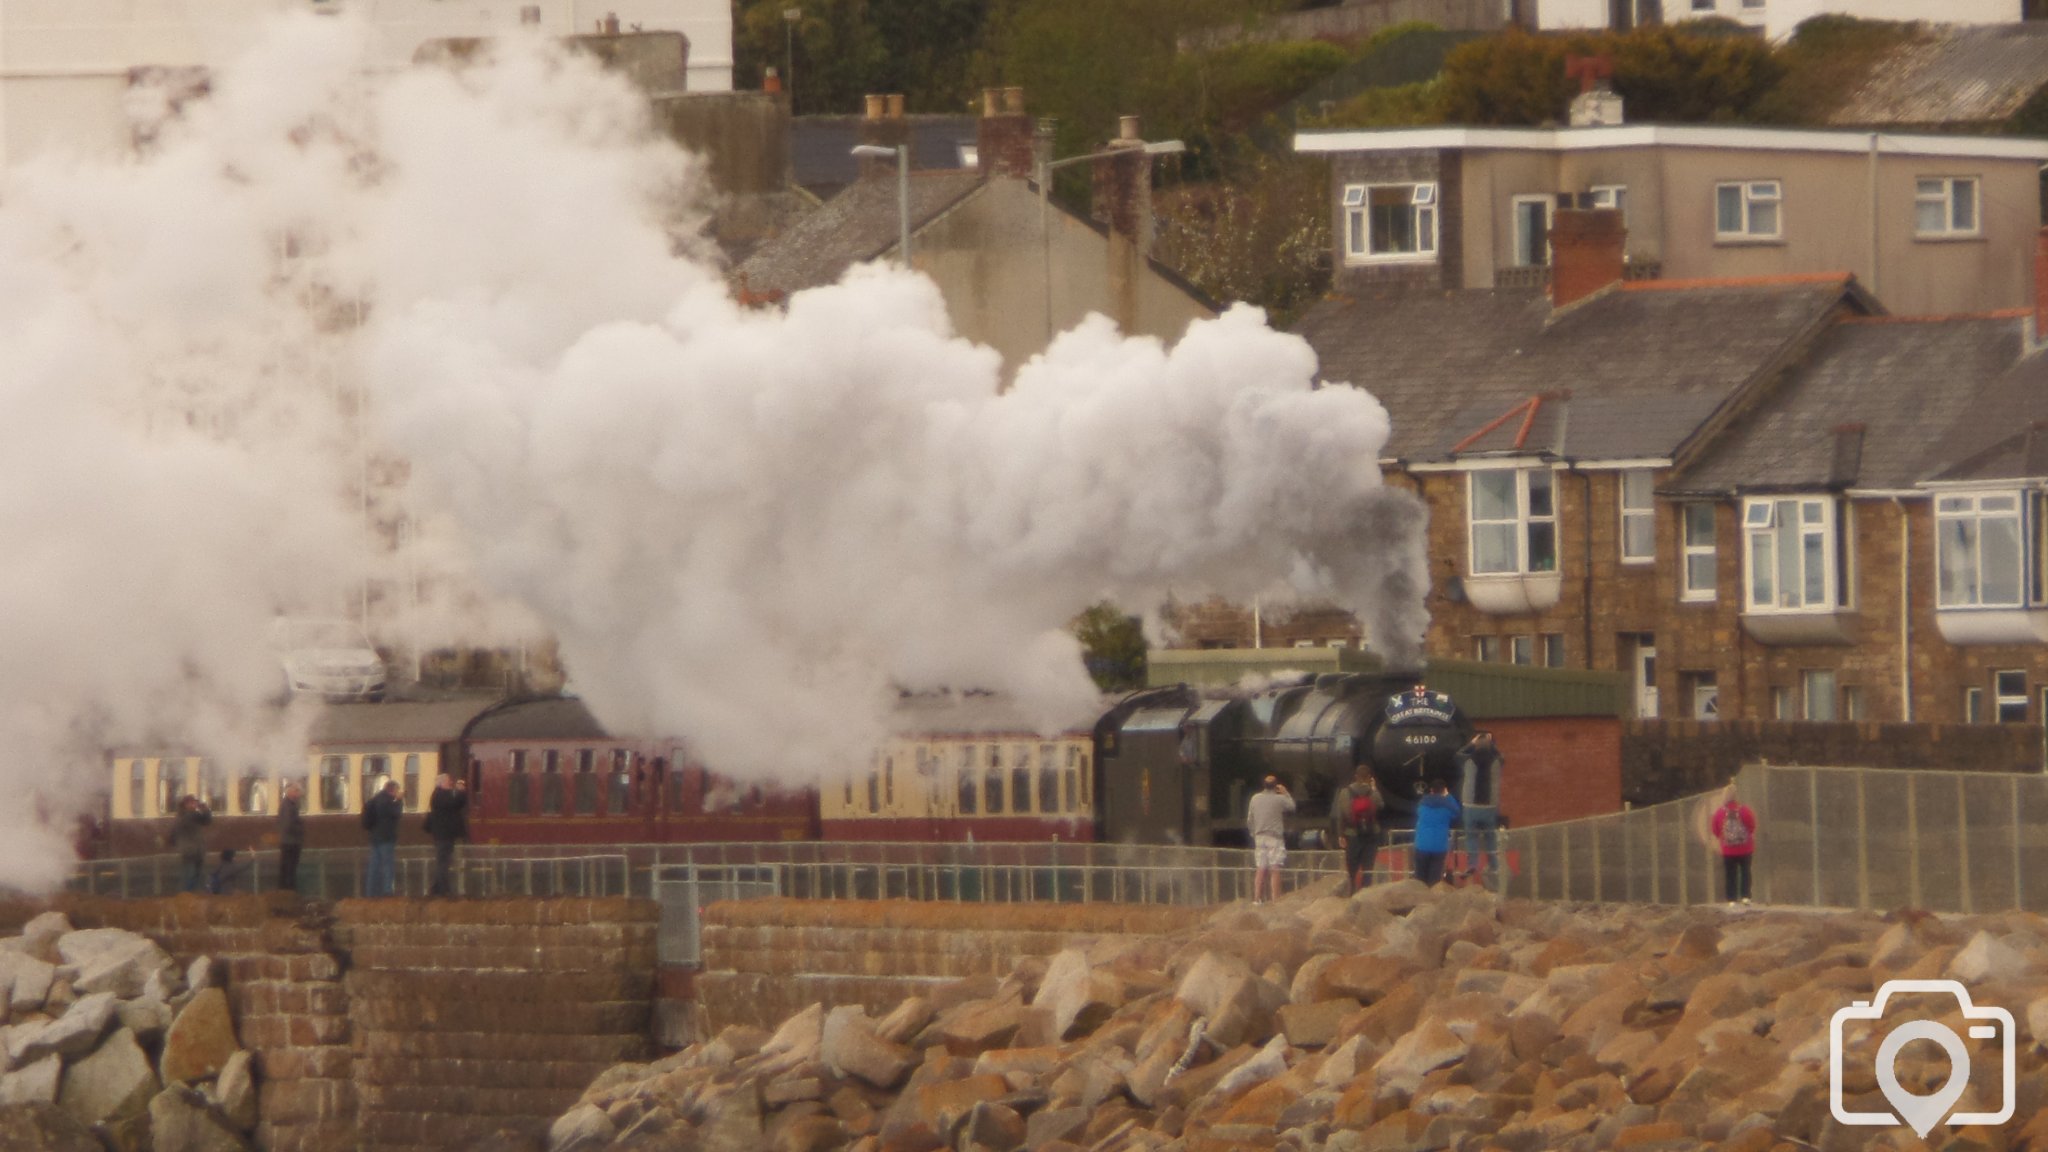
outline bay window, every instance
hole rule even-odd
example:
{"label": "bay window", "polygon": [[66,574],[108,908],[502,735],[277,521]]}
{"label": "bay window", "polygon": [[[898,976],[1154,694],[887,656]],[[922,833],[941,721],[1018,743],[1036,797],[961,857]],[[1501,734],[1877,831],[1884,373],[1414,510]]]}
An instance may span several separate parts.
{"label": "bay window", "polygon": [[1943,496],[1936,499],[1937,591],[1939,607],[2020,607],[2024,600],[2023,532],[2019,495],[2010,492]]}
{"label": "bay window", "polygon": [[1744,505],[1746,588],[1747,609],[1753,613],[1800,612],[1831,612],[1846,606],[1847,541],[1841,529],[1837,500],[1821,497],[1750,499]]}
{"label": "bay window", "polygon": [[1470,572],[1476,576],[1555,572],[1557,568],[1556,518],[1553,473],[1547,468],[1528,469],[1491,469],[1469,474]]}

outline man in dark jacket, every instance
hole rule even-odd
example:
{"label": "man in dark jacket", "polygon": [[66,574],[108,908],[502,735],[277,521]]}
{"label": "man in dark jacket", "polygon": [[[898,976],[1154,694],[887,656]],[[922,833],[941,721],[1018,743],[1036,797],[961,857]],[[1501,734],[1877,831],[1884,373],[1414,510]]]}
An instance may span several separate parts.
{"label": "man in dark jacket", "polygon": [[1478,730],[1457,757],[1461,783],[1459,797],[1462,809],[1467,875],[1481,874],[1490,888],[1494,886],[1498,861],[1499,795],[1504,759],[1496,747],[1491,731]]}
{"label": "man in dark jacket", "polygon": [[182,891],[197,892],[204,890],[206,842],[205,826],[212,820],[210,809],[194,794],[182,797],[169,837],[171,847],[180,858]]}
{"label": "man in dark jacket", "polygon": [[279,847],[279,866],[278,887],[282,890],[297,892],[298,888],[298,871],[305,833],[302,811],[303,789],[297,782],[290,782],[285,786],[278,811]]}
{"label": "man in dark jacket", "polygon": [[467,780],[454,780],[448,773],[438,777],[436,786],[430,797],[426,828],[435,845],[435,860],[430,894],[436,896],[452,896],[452,864],[457,842],[467,839]]}
{"label": "man in dark jacket", "polygon": [[1369,765],[1358,765],[1353,782],[1338,791],[1333,798],[1330,813],[1332,830],[1345,855],[1346,869],[1345,895],[1370,885],[1380,841],[1379,796]]}
{"label": "man in dark jacket", "polygon": [[388,778],[382,789],[365,804],[362,823],[369,834],[370,858],[365,884],[365,895],[371,897],[388,897],[394,894],[396,849],[404,807],[398,782]]}

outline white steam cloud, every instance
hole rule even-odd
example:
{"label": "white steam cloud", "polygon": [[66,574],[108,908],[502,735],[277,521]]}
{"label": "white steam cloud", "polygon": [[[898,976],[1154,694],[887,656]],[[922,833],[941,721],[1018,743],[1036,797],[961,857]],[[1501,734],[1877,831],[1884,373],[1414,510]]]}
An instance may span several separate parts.
{"label": "white steam cloud", "polygon": [[[1065,620],[1098,598],[1151,607],[1173,592],[1248,597],[1281,587],[1358,609],[1381,650],[1411,653],[1425,627],[1419,505],[1380,484],[1386,413],[1361,390],[1316,387],[1311,350],[1240,307],[1166,348],[1093,319],[1061,338],[999,394],[999,357],[953,336],[933,284],[895,270],[863,268],[774,312],[742,309],[691,241],[691,160],[650,134],[639,99],[619,81],[536,43],[504,44],[491,65],[365,79],[363,27],[346,19],[288,19],[159,134],[148,156],[116,164],[42,162],[7,174],[0,197],[0,383],[11,419],[0,426],[0,639],[12,657],[0,671],[0,782],[60,805],[98,793],[107,746],[233,738],[249,756],[290,739],[262,702],[279,678],[262,636],[272,614],[341,604],[368,579],[442,590],[407,626],[487,640],[536,617],[557,638],[576,687],[616,730],[682,734],[723,771],[801,779],[847,767],[879,736],[897,689],[978,686],[1015,694],[1040,716],[1069,718],[1092,697]],[[46,884],[64,863],[22,811],[0,811],[0,879]],[[489,589],[487,612],[449,607],[461,588]]]}

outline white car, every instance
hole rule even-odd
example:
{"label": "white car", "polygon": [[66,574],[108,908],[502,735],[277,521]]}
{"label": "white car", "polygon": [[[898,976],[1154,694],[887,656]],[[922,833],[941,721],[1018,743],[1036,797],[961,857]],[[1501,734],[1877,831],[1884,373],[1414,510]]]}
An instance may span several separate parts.
{"label": "white car", "polygon": [[288,690],[295,695],[316,695],[332,701],[381,699],[386,686],[386,671],[382,660],[357,624],[341,619],[282,617],[273,624],[273,642],[283,666]]}

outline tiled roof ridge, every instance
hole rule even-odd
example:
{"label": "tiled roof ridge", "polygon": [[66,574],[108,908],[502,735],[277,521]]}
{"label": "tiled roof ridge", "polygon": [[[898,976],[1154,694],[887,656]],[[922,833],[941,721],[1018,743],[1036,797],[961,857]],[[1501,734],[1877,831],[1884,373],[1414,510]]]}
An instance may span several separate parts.
{"label": "tiled roof ridge", "polygon": [[1756,288],[1829,284],[1846,286],[1854,274],[1848,270],[1810,273],[1793,273],[1738,277],[1716,277],[1681,279],[1626,281],[1621,286],[1621,290],[1627,292],[1678,291],[1720,288]]}
{"label": "tiled roof ridge", "polygon": [[1844,317],[1837,322],[1843,324],[1870,325],[1931,324],[1955,322],[2023,319],[2032,314],[2032,309],[2022,307],[1976,312],[1962,312],[1941,314],[1864,316]]}

